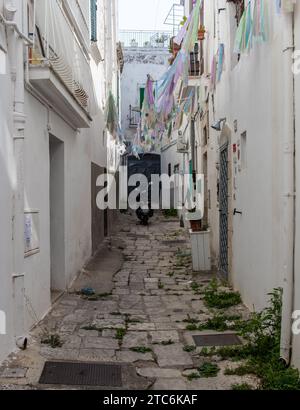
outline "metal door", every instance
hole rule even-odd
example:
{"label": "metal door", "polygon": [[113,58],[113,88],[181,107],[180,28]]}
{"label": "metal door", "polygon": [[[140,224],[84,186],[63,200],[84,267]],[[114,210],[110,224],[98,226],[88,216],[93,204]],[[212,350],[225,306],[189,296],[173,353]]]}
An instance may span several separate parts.
{"label": "metal door", "polygon": [[226,275],[228,275],[228,143],[227,143],[221,147],[220,152],[220,170],[219,193],[219,200],[220,224],[219,229],[220,239],[219,247],[220,245],[220,258],[219,265],[220,271]]}

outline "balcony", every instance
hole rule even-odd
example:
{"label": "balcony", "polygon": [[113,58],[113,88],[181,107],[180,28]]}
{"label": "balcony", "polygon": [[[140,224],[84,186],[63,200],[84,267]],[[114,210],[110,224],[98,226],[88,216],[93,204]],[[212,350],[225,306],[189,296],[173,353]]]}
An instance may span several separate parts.
{"label": "balcony", "polygon": [[[60,2],[55,0],[44,2],[38,2],[36,9],[36,28],[35,43],[34,47],[29,50],[29,81],[32,86],[49,104],[57,112],[71,125],[75,128],[87,128],[90,126],[91,118],[89,113],[95,104],[93,85],[93,80],[88,59],[82,45],[79,41],[72,24],[68,18]],[[44,16],[48,16],[47,20]]]}
{"label": "balcony", "polygon": [[146,30],[142,31],[136,31],[120,30],[119,38],[123,48],[144,48],[153,49],[158,48],[167,49],[169,46],[170,40],[172,36],[172,33],[168,31],[150,31]]}
{"label": "balcony", "polygon": [[140,109],[137,107],[132,107],[130,104],[129,111],[129,115],[128,120],[129,118],[129,128],[137,128],[140,122],[141,114]]}
{"label": "balcony", "polygon": [[190,53],[189,70],[189,85],[192,86],[196,86],[200,84],[198,82],[200,78],[204,71],[204,64],[202,48],[202,44],[196,43],[194,49],[194,51]]}

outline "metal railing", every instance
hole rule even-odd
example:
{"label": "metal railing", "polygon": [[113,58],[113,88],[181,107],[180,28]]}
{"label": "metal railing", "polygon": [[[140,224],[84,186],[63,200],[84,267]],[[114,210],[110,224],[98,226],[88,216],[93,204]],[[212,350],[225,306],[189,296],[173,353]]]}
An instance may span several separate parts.
{"label": "metal railing", "polygon": [[119,33],[119,39],[123,46],[123,47],[142,48],[169,48],[170,40],[172,36],[172,32],[168,31],[147,31],[149,30],[141,31],[135,31],[121,30]]}
{"label": "metal railing", "polygon": [[189,76],[192,77],[198,77],[203,74],[204,70],[204,62],[202,53],[201,49],[201,45],[198,44],[200,43],[196,43],[194,49],[194,51],[190,53],[189,72]]}
{"label": "metal railing", "polygon": [[128,116],[129,122],[129,127],[132,128],[137,128],[139,124],[141,115],[140,111],[136,109],[136,108],[131,105],[130,104],[129,111],[129,118]]}
{"label": "metal railing", "polygon": [[[91,105],[90,98],[93,92],[93,86],[92,77],[89,64],[83,49],[76,36],[72,26],[67,18],[61,5],[58,1],[48,1],[44,2],[39,2],[36,8],[36,36],[35,47],[29,51],[29,63],[32,65],[39,65],[47,62],[69,91],[74,96],[81,106],[90,111]],[[47,19],[44,18],[47,14]]]}

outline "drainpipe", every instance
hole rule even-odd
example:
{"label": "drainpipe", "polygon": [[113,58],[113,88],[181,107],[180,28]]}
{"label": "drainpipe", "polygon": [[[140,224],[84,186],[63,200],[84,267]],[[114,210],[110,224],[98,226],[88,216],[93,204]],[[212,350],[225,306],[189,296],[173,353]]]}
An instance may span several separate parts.
{"label": "drainpipe", "polygon": [[[13,236],[12,240],[13,252],[13,273],[14,291],[15,289],[15,282],[19,280],[24,280],[24,179],[24,141],[26,117],[24,113],[24,43],[31,44],[31,41],[22,33],[23,19],[23,4],[22,0],[6,1],[6,9],[13,10],[11,17],[13,21],[4,21],[7,28],[8,48],[8,54],[10,58],[11,72],[11,78],[13,86],[13,146],[14,150],[15,180],[13,189],[12,208],[12,230]],[[15,311],[14,321],[19,324],[15,328],[15,336],[17,345],[26,348],[27,342],[27,338],[23,336],[25,329],[25,310],[24,300],[20,301],[15,300],[13,305],[23,307],[23,311]],[[24,290],[24,281],[23,283],[23,292]]]}
{"label": "drainpipe", "polygon": [[292,72],[292,53],[294,49],[294,13],[290,13],[283,16],[284,20],[283,41],[283,56],[284,60],[283,77],[284,97],[282,102],[283,112],[283,151],[282,162],[283,178],[282,207],[281,213],[282,217],[281,228],[281,266],[283,277],[283,290],[281,336],[280,352],[281,358],[286,364],[290,364],[291,354],[292,328],[292,313],[294,305],[294,267],[295,245],[295,85],[294,76]]}

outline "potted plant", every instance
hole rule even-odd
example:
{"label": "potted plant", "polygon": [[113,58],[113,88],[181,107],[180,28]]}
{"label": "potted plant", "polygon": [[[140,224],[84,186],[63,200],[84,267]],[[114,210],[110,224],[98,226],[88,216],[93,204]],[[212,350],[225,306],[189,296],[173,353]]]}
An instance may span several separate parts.
{"label": "potted plant", "polygon": [[205,39],[205,34],[206,32],[205,27],[202,23],[198,31],[198,40],[200,40],[201,41]]}
{"label": "potted plant", "polygon": [[191,228],[192,232],[196,232],[201,231],[202,225],[202,215],[200,211],[196,211],[196,209],[191,209],[193,210],[189,210],[186,216],[186,221],[187,219],[190,223]]}

